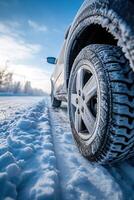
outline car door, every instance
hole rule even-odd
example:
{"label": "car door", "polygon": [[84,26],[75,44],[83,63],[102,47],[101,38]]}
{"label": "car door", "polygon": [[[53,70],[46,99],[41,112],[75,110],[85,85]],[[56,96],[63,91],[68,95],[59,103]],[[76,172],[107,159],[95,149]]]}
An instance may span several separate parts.
{"label": "car door", "polygon": [[67,92],[66,91],[65,86],[64,88],[65,84],[64,69],[65,65],[64,67],[64,56],[66,45],[67,37],[68,37],[71,26],[72,25],[70,25],[67,30],[65,34],[64,42],[63,43],[59,56],[57,60],[56,66],[51,78],[53,83],[54,83],[54,89],[55,87],[54,91],[55,95],[61,95],[63,94],[65,96]]}
{"label": "car door", "polygon": [[54,84],[55,92],[55,94],[58,94],[56,95],[64,93],[64,86],[63,88],[64,82],[64,53],[65,49],[66,41],[64,41],[63,45],[58,58],[57,61],[56,66],[54,72],[52,76],[52,80]]}

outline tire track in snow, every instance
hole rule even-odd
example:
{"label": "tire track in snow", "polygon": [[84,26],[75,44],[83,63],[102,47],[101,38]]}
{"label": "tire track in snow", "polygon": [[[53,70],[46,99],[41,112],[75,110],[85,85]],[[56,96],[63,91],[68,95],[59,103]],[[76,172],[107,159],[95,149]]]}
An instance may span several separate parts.
{"label": "tire track in snow", "polygon": [[0,199],[10,198],[15,199],[21,200],[26,199],[48,199],[59,199],[58,188],[58,175],[56,167],[56,159],[53,144],[53,140],[51,134],[51,130],[49,118],[47,109],[44,100],[32,108],[24,113],[19,120],[18,118],[10,127],[10,132],[7,136],[7,140],[0,146],[0,185],[4,185],[0,189]]}
{"label": "tire track in snow", "polygon": [[[46,108],[46,104],[44,104],[43,110],[39,109],[40,114],[41,112],[41,116],[39,116],[39,118],[36,130],[37,134],[36,139],[32,144],[34,144],[36,150],[37,150],[36,154],[31,162],[32,166],[29,167],[29,164],[25,166],[25,170],[24,170],[26,173],[23,173],[22,181],[19,186],[19,195],[17,199],[24,199],[27,194],[27,199],[48,199],[46,200],[53,199],[59,199],[58,182],[58,175],[56,165],[56,159],[54,149],[52,136],[51,131],[48,109]],[[28,180],[27,179],[27,172],[29,176],[29,172],[30,173],[30,177],[33,176],[33,178]],[[26,181],[27,182],[26,186],[24,186]],[[36,115],[38,114],[36,111]]]}
{"label": "tire track in snow", "polygon": [[59,109],[52,109],[48,101],[49,110],[52,123],[53,135],[54,141],[54,145],[57,159],[60,181],[62,200],[72,200],[77,199],[77,200],[100,199],[105,199],[110,200],[123,199],[123,194],[119,185],[115,180],[103,166],[99,166],[95,164],[90,163],[80,155],[73,141],[68,120],[67,113],[65,106]]}

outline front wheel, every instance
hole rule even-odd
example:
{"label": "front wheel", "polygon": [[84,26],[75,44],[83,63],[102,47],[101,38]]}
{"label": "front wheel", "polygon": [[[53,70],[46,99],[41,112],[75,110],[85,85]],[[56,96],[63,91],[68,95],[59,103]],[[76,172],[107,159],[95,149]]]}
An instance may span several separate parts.
{"label": "front wheel", "polygon": [[103,164],[110,163],[129,157],[133,154],[134,144],[134,72],[130,69],[128,61],[125,58],[120,48],[107,45],[89,45],[81,51],[74,62],[71,73],[69,83],[69,114],[72,131],[75,140],[82,155],[91,161],[98,162]]}

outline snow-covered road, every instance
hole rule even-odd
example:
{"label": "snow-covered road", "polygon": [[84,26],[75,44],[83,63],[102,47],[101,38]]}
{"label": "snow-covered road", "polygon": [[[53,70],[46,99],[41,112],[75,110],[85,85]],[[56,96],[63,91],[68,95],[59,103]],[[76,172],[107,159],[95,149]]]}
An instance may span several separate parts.
{"label": "snow-covered road", "polygon": [[[7,108],[6,113],[10,109],[10,114],[6,116],[6,119],[2,119],[0,126],[0,200],[18,199],[19,200],[50,200],[90,200],[94,199],[98,200],[105,199],[109,200],[128,199],[134,199],[134,175],[133,171],[134,167],[134,158],[113,166],[99,166],[95,164],[92,164],[80,155],[72,137],[67,114],[67,109],[65,104],[59,109],[52,109],[50,105],[50,99],[47,97],[43,99],[39,98],[29,98],[21,97],[18,102],[13,96],[12,99],[4,99],[3,103],[5,109]],[[0,100],[0,108],[2,108],[2,100]]]}
{"label": "snow-covered road", "polygon": [[35,104],[40,100],[43,98],[41,97],[25,97],[21,96],[19,97],[15,96],[17,97],[6,97],[2,96],[4,97],[0,97],[0,120],[5,120],[5,119],[10,117],[14,117],[14,113],[15,114],[19,113],[22,109],[23,111],[25,110],[30,107],[31,107]]}

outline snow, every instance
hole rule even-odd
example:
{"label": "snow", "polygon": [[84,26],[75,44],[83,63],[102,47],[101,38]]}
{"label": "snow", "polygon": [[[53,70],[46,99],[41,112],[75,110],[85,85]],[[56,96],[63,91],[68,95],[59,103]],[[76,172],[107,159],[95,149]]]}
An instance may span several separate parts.
{"label": "snow", "polygon": [[[29,200],[31,199],[38,200],[44,199],[49,200],[61,200],[59,199],[70,200],[78,199],[76,200],[101,199],[113,200],[126,199],[134,199],[134,194],[133,189],[134,179],[133,172],[134,160],[132,159],[113,166],[99,166],[96,164],[92,164],[80,155],[72,137],[65,104],[59,109],[52,109],[50,105],[50,101],[48,97],[42,98],[31,98],[23,97],[17,99],[12,97],[1,99],[8,116],[5,120],[3,119],[0,124],[0,200],[11,200],[15,199],[22,200],[24,199]],[[9,116],[8,113],[8,107],[11,107]]]}
{"label": "snow", "polygon": [[36,125],[36,123],[35,122],[28,119],[22,119],[18,122],[17,127],[20,128],[22,130],[27,131],[25,130],[29,130],[35,127]]}
{"label": "snow", "polygon": [[16,97],[18,96],[12,97],[3,97],[5,96],[1,97],[0,95],[0,120],[6,120],[6,118],[13,117],[15,115],[19,115],[21,111],[27,109],[28,107],[32,107],[33,105],[37,103],[37,101],[41,100],[43,98],[41,97]]}

